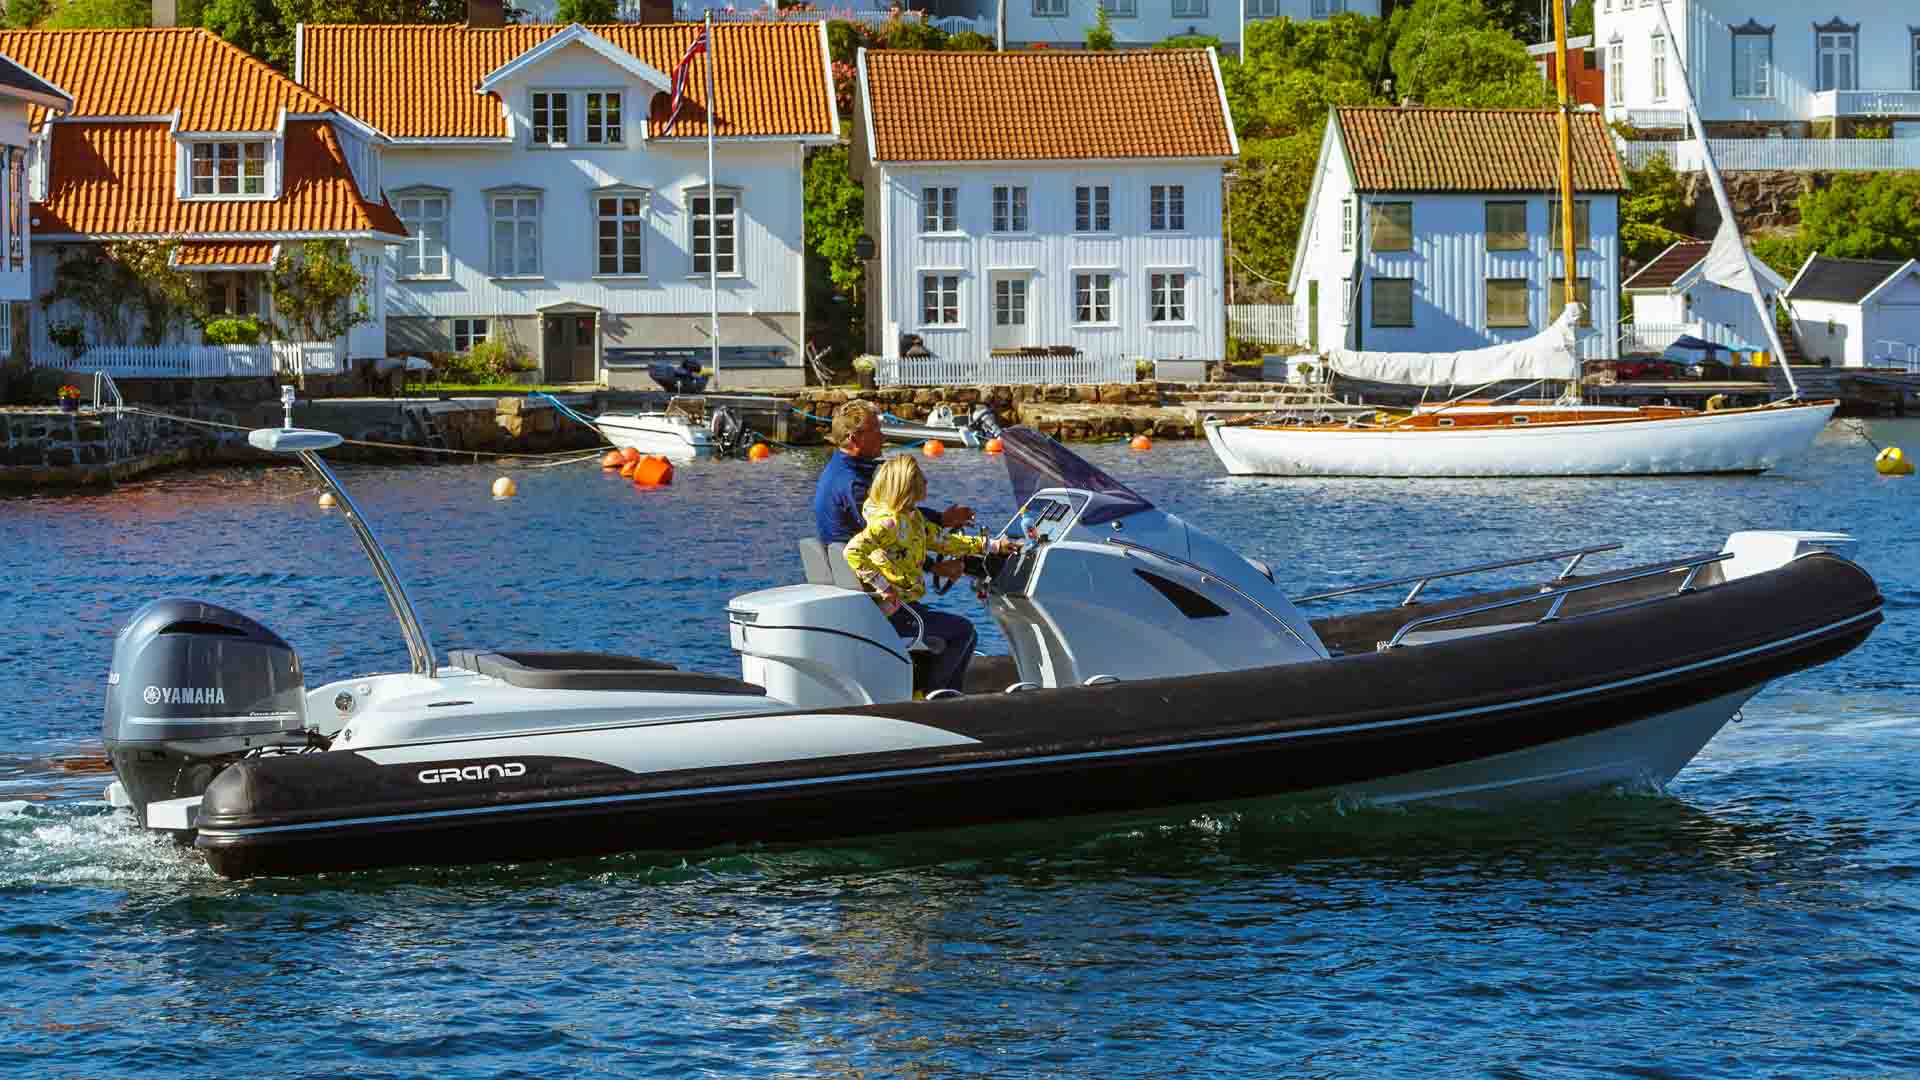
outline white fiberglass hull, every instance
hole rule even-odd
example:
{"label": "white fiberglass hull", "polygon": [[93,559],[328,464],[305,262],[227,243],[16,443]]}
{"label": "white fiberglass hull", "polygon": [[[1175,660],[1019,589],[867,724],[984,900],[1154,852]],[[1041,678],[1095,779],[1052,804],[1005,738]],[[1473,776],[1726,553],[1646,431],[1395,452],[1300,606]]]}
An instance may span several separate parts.
{"label": "white fiberglass hull", "polygon": [[1837,402],[1699,414],[1678,418],[1498,427],[1340,429],[1206,425],[1208,441],[1231,475],[1422,477],[1661,475],[1765,471],[1806,450],[1831,417]]}
{"label": "white fiberglass hull", "polygon": [[657,413],[608,413],[596,417],[595,424],[608,441],[617,447],[634,449],[642,454],[662,456],[672,461],[687,461],[715,455],[716,448],[707,430],[679,416]]}

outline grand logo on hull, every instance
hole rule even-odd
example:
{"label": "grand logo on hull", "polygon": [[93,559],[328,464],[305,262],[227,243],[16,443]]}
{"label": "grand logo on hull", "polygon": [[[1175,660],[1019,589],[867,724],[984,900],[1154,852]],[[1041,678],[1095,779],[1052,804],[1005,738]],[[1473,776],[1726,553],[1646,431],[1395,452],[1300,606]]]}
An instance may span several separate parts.
{"label": "grand logo on hull", "polygon": [[490,764],[482,766],[444,767],[425,769],[418,773],[419,782],[430,784],[522,777],[527,771],[524,764],[517,762]]}

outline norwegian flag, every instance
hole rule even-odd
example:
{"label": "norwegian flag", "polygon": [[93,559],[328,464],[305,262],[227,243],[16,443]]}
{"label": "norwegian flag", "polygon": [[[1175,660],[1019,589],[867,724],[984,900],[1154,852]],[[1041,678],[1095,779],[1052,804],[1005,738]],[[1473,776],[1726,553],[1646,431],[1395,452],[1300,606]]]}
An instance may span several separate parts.
{"label": "norwegian flag", "polygon": [[690,74],[691,63],[694,57],[708,52],[708,28],[703,27],[690,44],[674,69],[671,82],[670,115],[662,133],[663,137],[671,136],[685,103],[685,93]]}

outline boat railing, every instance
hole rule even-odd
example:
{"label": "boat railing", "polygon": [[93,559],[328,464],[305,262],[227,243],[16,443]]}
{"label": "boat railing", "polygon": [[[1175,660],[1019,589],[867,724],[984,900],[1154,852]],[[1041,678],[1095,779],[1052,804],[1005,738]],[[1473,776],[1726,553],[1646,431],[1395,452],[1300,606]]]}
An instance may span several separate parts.
{"label": "boat railing", "polygon": [[92,389],[93,410],[100,411],[109,394],[116,412],[126,408],[124,400],[111,375],[103,370],[95,370]]}
{"label": "boat railing", "polygon": [[1136,553],[1153,558],[1157,558],[1199,573],[1205,582],[1218,583],[1251,605],[1284,630],[1304,648],[1315,651],[1293,626],[1251,594],[1217,572],[1202,565],[1148,546],[1115,537],[1108,537],[1105,541],[1131,553]]}
{"label": "boat railing", "polygon": [[1413,620],[1402,626],[1380,649],[1384,651],[1403,646],[1405,637],[1421,628],[1457,619],[1519,606],[1549,601],[1548,610],[1530,625],[1558,621],[1566,599],[1576,593],[1668,574],[1685,573],[1681,583],[1673,594],[1640,599],[1581,613],[1579,617],[1591,616],[1656,602],[1695,591],[1695,581],[1703,568],[1733,557],[1733,552],[1722,551],[1673,561],[1593,580],[1543,590],[1537,593],[1436,614]]}
{"label": "boat railing", "polygon": [[1291,599],[1296,606],[1348,595],[1407,585],[1413,586],[1399,606],[1411,606],[1429,583],[1435,580],[1468,575],[1562,559],[1569,560],[1553,580],[1560,581],[1569,578],[1587,555],[1620,549],[1623,545],[1616,542],[1548,552],[1534,555],[1346,587]]}

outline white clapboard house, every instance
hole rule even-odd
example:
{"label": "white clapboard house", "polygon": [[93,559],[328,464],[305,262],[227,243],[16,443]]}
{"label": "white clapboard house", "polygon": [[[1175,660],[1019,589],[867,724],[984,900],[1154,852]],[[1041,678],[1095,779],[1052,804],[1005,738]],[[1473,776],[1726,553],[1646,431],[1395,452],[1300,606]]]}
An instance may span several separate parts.
{"label": "white clapboard house", "polygon": [[1224,348],[1222,172],[1239,150],[1211,49],[1091,53],[939,53],[876,51],[860,53],[851,171],[865,186],[866,229],[878,255],[869,265],[869,351],[896,359],[904,351],[966,362],[1041,349],[1130,369],[1136,359],[1220,359]]}
{"label": "white clapboard house", "polygon": [[16,356],[15,326],[24,332],[28,324],[26,304],[34,299],[29,262],[32,246],[28,165],[33,127],[41,117],[74,111],[73,98],[65,91],[8,56],[0,52],[0,363]]}
{"label": "white clapboard house", "polygon": [[[1289,280],[1301,339],[1317,351],[1334,347],[1411,352],[1459,350],[1521,340],[1546,328],[1564,308],[1564,259],[1560,247],[1556,118],[1553,111],[1360,107],[1335,109],[1326,131]],[[1609,133],[1597,112],[1573,115],[1576,260],[1574,299],[1585,305],[1579,352],[1586,358],[1614,357],[1618,316],[1618,202],[1626,181]]]}
{"label": "white clapboard house", "polygon": [[[297,78],[384,135],[383,185],[409,234],[395,256],[387,342],[392,352],[462,352],[490,338],[520,345],[551,381],[647,386],[646,364],[662,359],[708,360],[712,274],[717,268],[721,385],[789,384],[802,380],[804,368],[803,173],[807,148],[835,142],[838,124],[823,24],[725,23],[715,26],[712,53],[693,60],[683,115],[669,134],[670,74],[702,28],[692,23],[499,27],[499,7],[476,0],[468,26],[305,25],[300,31]],[[707,175],[707,65],[714,61],[717,176]]]}
{"label": "white clapboard house", "polygon": [[[1748,291],[1729,288],[1706,277],[1707,257],[1712,245],[1709,241],[1688,240],[1674,243],[1622,283],[1622,291],[1631,305],[1632,323],[1622,334],[1631,351],[1657,352],[1683,334],[1739,350],[1767,350],[1771,347],[1762,318]],[[1759,259],[1751,260],[1766,308],[1770,311],[1787,286],[1786,280]]]}
{"label": "white clapboard house", "polygon": [[1920,359],[1920,260],[1871,260],[1832,258],[1815,254],[1808,258],[1786,290],[1786,300],[1804,355],[1809,361],[1837,367],[1883,366]]}

